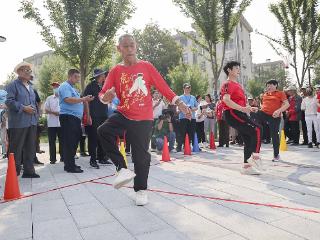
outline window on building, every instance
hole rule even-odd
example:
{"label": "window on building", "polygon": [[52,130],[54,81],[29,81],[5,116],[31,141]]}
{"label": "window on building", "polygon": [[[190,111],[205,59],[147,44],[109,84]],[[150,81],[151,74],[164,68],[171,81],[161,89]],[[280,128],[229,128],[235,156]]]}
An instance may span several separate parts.
{"label": "window on building", "polygon": [[181,45],[186,46],[188,45],[188,40],[185,38],[181,38],[180,41]]}
{"label": "window on building", "polygon": [[231,38],[226,44],[226,50],[230,50],[234,48],[234,39]]}
{"label": "window on building", "polygon": [[240,31],[242,32],[243,31],[243,27],[241,21],[240,23]]}
{"label": "window on building", "polygon": [[244,42],[245,41],[241,40],[241,45],[243,51],[244,49]]}
{"label": "window on building", "polygon": [[206,62],[204,61],[202,61],[200,65],[200,67],[202,71],[206,71]]}
{"label": "window on building", "polygon": [[183,53],[183,63],[188,64],[188,53]]}
{"label": "window on building", "polygon": [[195,53],[193,53],[193,64],[197,64],[197,54]]}

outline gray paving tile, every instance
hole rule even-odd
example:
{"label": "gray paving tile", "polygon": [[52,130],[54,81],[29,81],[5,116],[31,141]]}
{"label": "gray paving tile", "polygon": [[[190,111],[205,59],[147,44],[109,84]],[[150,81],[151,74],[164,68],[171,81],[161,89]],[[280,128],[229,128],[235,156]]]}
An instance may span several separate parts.
{"label": "gray paving tile", "polygon": [[304,218],[295,216],[290,216],[290,217],[278,221],[272,222],[272,225],[278,227],[287,231],[298,235],[302,237],[303,238],[311,240],[316,240],[320,239],[320,223],[314,222]]}
{"label": "gray paving tile", "polygon": [[58,240],[56,239],[63,240],[82,240],[82,238],[74,222],[71,217],[67,218],[63,218],[46,221],[42,221],[35,224],[34,225],[33,230],[34,228],[34,240]]}
{"label": "gray paving tile", "polygon": [[7,240],[5,239],[12,240],[18,240],[32,237],[32,227],[31,212],[21,212],[17,213],[8,215],[0,215],[0,239]]}
{"label": "gray paving tile", "polygon": [[146,233],[142,235],[134,236],[139,240],[164,240],[162,239],[169,240],[184,240],[188,239],[187,236],[179,232],[172,228],[168,228],[170,229],[164,229],[156,231],[150,232],[151,233]]}
{"label": "gray paving tile", "polygon": [[55,219],[70,218],[71,216],[67,207],[63,199],[53,199],[55,200],[50,200],[48,201],[35,204],[33,204],[32,209],[32,218],[35,223],[37,223]]}
{"label": "gray paving tile", "polygon": [[140,235],[144,233],[152,232],[158,230],[164,229],[169,227],[166,223],[143,207],[133,206],[129,206],[131,207],[125,207],[117,209],[111,209],[111,212],[124,227],[133,235]]}
{"label": "gray paving tile", "polygon": [[96,200],[95,202],[83,204],[69,206],[69,210],[70,210],[72,216],[77,224],[78,228],[83,228],[102,224],[110,222],[115,221],[114,217],[98,202]]}
{"label": "gray paving tile", "polygon": [[87,190],[85,186],[81,184],[82,185],[71,186],[73,187],[65,188],[60,190],[63,197],[67,204],[68,205],[76,205],[78,204],[89,203],[95,200],[95,199],[89,191]]}
{"label": "gray paving tile", "polygon": [[117,240],[131,240],[135,239],[122,225],[117,222],[111,222],[106,224],[98,225],[91,227],[80,229],[81,234],[84,240],[104,240],[108,239]]}

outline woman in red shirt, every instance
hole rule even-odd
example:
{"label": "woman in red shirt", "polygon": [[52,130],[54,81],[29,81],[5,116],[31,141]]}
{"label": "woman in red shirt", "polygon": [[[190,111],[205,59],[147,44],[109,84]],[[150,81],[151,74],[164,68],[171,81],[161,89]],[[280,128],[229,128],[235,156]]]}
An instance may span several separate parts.
{"label": "woman in red shirt", "polygon": [[261,134],[261,127],[251,120],[249,116],[250,112],[255,112],[259,109],[250,106],[246,104],[246,100],[244,92],[242,87],[238,82],[237,84],[237,79],[240,73],[240,62],[232,61],[225,64],[224,71],[228,77],[227,81],[222,85],[221,90],[221,94],[224,104],[224,117],[226,121],[229,125],[237,130],[242,137],[244,142],[244,163],[243,167],[241,171],[244,174],[261,174],[260,171],[262,167],[262,163],[259,155],[261,144],[260,138]]}

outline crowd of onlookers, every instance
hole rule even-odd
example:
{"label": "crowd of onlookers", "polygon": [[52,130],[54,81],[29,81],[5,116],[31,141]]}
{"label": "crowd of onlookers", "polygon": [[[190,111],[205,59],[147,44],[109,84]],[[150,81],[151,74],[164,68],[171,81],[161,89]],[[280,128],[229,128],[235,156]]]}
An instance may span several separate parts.
{"label": "crowd of onlookers", "polygon": [[[170,144],[170,150],[174,150],[174,144],[176,141],[176,151],[181,151],[181,147],[184,143],[186,132],[191,140],[193,144],[195,132],[200,148],[208,146],[209,140],[210,132],[214,133],[218,138],[219,143],[217,147],[229,147],[229,144],[235,144],[244,145],[240,135],[238,135],[236,130],[228,126],[223,117],[223,102],[219,99],[215,102],[210,94],[205,95],[204,98],[200,95],[194,97],[191,93],[191,86],[186,83],[183,87],[184,94],[179,97],[190,107],[193,113],[191,120],[186,118],[173,107],[166,103],[166,100],[161,97],[159,93],[155,91],[153,96],[154,112],[154,127],[151,147],[161,152],[163,143],[163,136],[166,135]],[[288,110],[284,111],[281,117],[281,122],[279,130],[284,129],[285,134],[288,144],[295,145],[308,145],[309,149],[315,146],[319,147],[320,135],[320,84],[313,87],[303,87],[298,90],[293,85],[283,89],[289,104]],[[267,121],[260,122],[263,129],[261,137],[262,142],[266,144],[271,143],[270,125]],[[260,96],[255,98],[248,96],[247,98],[249,106],[261,108],[263,93]],[[252,113],[252,118],[255,118],[254,113]],[[300,139],[302,134],[302,142]]]}
{"label": "crowd of onlookers", "polygon": [[[42,105],[37,91],[33,88],[31,64],[21,63],[15,68],[18,78],[7,85],[5,90],[0,90],[0,115],[2,151],[4,158],[9,151],[15,154],[17,175],[23,168],[24,172],[23,177],[40,177],[35,172],[33,164],[43,164],[37,160],[36,153],[41,153],[39,142],[39,118],[42,112],[47,115],[48,138],[49,143],[50,163],[53,164],[57,162],[56,140],[58,137],[60,159],[65,165],[64,170],[68,172],[82,172],[82,168],[75,164],[76,152],[80,141],[80,152],[82,156],[90,156],[90,166],[98,169],[100,164],[111,164],[104,152],[98,137],[97,129],[116,109],[119,102],[119,98],[114,98],[110,104],[104,104],[100,101],[98,96],[108,72],[99,69],[95,70],[89,83],[81,95],[74,86],[80,79],[80,74],[78,70],[74,69],[69,70],[67,81],[61,84],[57,82],[52,83],[52,94],[46,99]],[[189,107],[192,113],[191,118],[178,111],[177,107],[164,99],[157,90],[153,90],[153,111],[154,119],[151,137],[151,150],[162,152],[165,136],[167,137],[170,151],[181,152],[184,145],[187,133],[192,144],[197,140],[200,148],[208,147],[210,134],[213,133],[219,141],[218,147],[229,147],[229,143],[243,145],[242,139],[235,129],[228,126],[223,116],[223,103],[221,99],[214,100],[210,94],[193,96],[191,86],[188,82],[182,85],[183,93],[179,98]],[[311,148],[315,145],[319,148],[320,134],[320,84],[313,87],[303,87],[298,90],[293,86],[284,89],[285,94],[282,98],[290,103],[288,109],[282,113],[280,129],[284,129],[287,142],[293,145],[303,144]],[[271,142],[273,122],[263,121],[261,140],[267,144]],[[260,108],[263,97],[263,92],[259,98],[246,97],[250,106]],[[120,136],[126,143],[126,153],[130,154],[130,141],[124,135]],[[300,140],[302,130],[302,143]],[[254,113],[251,118],[255,118]]]}

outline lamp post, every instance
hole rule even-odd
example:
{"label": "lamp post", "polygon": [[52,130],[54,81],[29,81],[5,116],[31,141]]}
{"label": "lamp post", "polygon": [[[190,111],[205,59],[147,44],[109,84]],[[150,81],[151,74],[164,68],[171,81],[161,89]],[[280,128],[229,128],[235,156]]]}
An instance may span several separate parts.
{"label": "lamp post", "polygon": [[5,42],[6,40],[6,38],[2,36],[0,36],[0,42]]}

